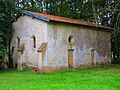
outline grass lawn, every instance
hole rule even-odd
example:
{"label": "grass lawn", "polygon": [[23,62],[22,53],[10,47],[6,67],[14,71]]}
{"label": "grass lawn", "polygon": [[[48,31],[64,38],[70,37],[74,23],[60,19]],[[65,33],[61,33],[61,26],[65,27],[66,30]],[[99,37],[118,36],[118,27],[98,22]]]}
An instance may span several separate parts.
{"label": "grass lawn", "polygon": [[36,72],[28,71],[20,71],[14,70],[0,71],[0,90],[120,90],[120,65],[113,65],[115,66],[101,67],[86,69],[68,70],[57,72],[56,73],[42,74]]}

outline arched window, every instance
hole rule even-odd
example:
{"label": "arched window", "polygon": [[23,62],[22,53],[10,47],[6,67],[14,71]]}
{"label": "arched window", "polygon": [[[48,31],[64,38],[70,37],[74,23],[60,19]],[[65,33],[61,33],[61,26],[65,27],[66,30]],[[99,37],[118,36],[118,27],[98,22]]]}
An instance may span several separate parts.
{"label": "arched window", "polygon": [[20,38],[18,37],[17,36],[16,43],[17,48],[21,47],[20,46]]}
{"label": "arched window", "polygon": [[12,55],[14,52],[14,47],[12,47]]}
{"label": "arched window", "polygon": [[68,42],[71,43],[73,42],[73,36],[71,34],[68,39]]}
{"label": "arched window", "polygon": [[32,36],[31,40],[31,44],[32,48],[36,48],[36,40],[35,36]]}
{"label": "arched window", "polygon": [[73,36],[71,34],[68,38],[69,49],[70,47],[72,50],[73,43],[74,39],[73,41]]}

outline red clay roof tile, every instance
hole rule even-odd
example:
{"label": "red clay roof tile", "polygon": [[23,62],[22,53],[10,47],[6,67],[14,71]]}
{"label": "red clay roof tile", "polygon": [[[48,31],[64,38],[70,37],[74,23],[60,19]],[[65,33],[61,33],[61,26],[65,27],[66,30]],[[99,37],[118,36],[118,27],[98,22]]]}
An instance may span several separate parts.
{"label": "red clay roof tile", "polygon": [[91,27],[104,29],[108,30],[112,30],[110,29],[112,28],[104,26],[95,24],[85,21],[73,19],[64,17],[51,15],[47,14],[43,14],[38,12],[26,11],[32,13],[33,14],[47,18],[53,21],[63,22],[68,23],[80,25],[85,26]]}

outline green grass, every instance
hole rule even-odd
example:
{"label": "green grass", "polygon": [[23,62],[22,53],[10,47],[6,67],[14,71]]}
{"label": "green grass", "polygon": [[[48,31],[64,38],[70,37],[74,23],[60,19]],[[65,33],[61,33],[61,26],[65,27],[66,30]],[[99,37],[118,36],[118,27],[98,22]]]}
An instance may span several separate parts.
{"label": "green grass", "polygon": [[115,66],[101,67],[86,69],[68,70],[57,72],[56,73],[42,74],[36,72],[28,71],[20,71],[14,70],[0,71],[0,90],[120,90],[120,65],[113,65]]}

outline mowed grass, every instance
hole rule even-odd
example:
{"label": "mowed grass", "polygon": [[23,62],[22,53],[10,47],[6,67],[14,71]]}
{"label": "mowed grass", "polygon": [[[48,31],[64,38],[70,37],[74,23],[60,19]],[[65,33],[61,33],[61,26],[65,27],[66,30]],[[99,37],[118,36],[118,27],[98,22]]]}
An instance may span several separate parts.
{"label": "mowed grass", "polygon": [[4,71],[0,71],[0,90],[120,90],[120,65],[113,65],[115,66],[101,67],[86,69],[67,70],[53,73],[46,74],[42,74],[35,72],[29,71],[31,70],[25,71],[10,70]]}

